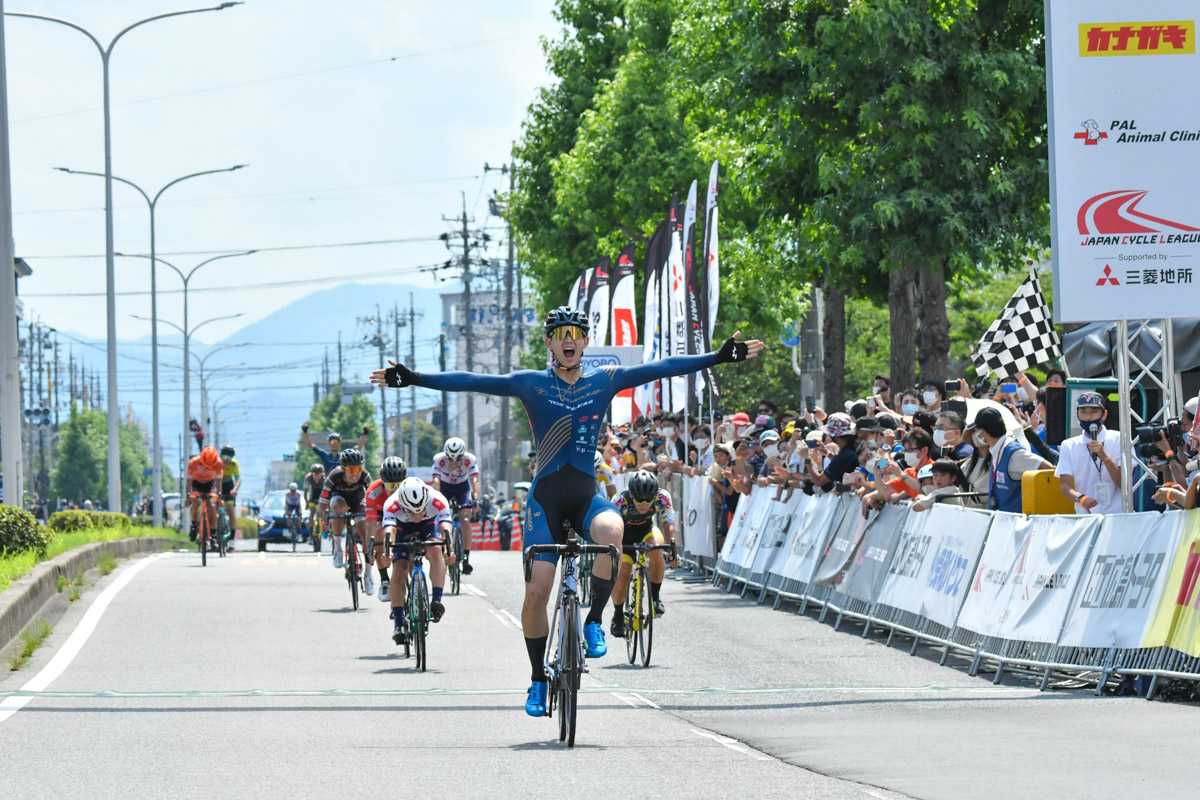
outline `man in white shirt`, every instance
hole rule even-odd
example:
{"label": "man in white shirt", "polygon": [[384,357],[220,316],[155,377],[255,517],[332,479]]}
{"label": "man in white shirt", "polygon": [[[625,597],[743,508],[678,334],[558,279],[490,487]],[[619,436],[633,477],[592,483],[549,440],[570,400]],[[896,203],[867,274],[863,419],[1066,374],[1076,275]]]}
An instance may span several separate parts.
{"label": "man in white shirt", "polygon": [[1103,426],[1107,413],[1102,396],[1095,392],[1084,392],[1076,397],[1076,415],[1084,432],[1079,435],[1066,440],[1060,445],[1060,458],[1054,474],[1060,478],[1062,494],[1074,502],[1077,513],[1111,514],[1122,512],[1120,459],[1120,435]]}

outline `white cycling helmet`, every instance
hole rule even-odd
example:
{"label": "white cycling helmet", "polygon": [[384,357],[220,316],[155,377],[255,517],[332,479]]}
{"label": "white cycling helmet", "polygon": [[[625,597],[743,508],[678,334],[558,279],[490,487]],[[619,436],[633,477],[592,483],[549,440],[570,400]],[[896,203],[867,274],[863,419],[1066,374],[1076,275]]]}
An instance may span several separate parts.
{"label": "white cycling helmet", "polygon": [[598,473],[600,472],[605,463],[603,456],[601,452],[597,450],[594,456],[594,470]]}
{"label": "white cycling helmet", "polygon": [[294,491],[298,490],[298,486],[297,483],[293,482],[289,484],[289,489],[290,491]]}
{"label": "white cycling helmet", "polygon": [[425,510],[429,502],[431,495],[429,487],[420,479],[415,477],[409,477],[404,480],[397,491],[399,502],[404,510],[414,514]]}
{"label": "white cycling helmet", "polygon": [[466,452],[466,443],[461,438],[455,437],[448,438],[444,445],[443,451],[448,458],[457,460],[463,457]]}

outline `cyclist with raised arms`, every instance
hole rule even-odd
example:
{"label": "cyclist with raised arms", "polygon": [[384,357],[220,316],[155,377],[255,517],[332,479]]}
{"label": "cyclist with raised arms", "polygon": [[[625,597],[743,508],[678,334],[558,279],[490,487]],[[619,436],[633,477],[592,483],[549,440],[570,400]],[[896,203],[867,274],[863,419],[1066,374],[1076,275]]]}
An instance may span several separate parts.
{"label": "cyclist with raised arms", "polygon": [[[400,588],[391,595],[392,616],[394,621],[393,640],[397,645],[404,644],[407,636],[404,614],[409,570],[409,551],[405,544],[412,540],[435,542],[445,541],[452,529],[448,502],[444,496],[431,488],[418,478],[411,477],[404,480],[396,491],[387,499],[383,514],[383,528],[386,539],[392,543],[391,559],[397,565],[393,573]],[[445,611],[442,601],[446,571],[446,561],[440,548],[431,548],[424,553],[429,562],[432,593],[429,609],[434,623],[439,622]]]}
{"label": "cyclist with raised arms", "polygon": [[[366,550],[366,564],[376,563],[380,574],[379,597],[380,602],[388,602],[390,589],[388,570],[390,560],[383,547],[384,539],[382,524],[384,507],[389,496],[395,492],[407,477],[408,469],[404,460],[395,456],[384,458],[380,465],[380,478],[371,483],[367,488],[364,502],[366,509]],[[365,588],[366,594],[372,594],[374,587],[372,582],[367,582]],[[379,547],[375,548],[374,543],[378,543]],[[378,548],[378,557],[375,555]]]}
{"label": "cyclist with raised arms", "polygon": [[[304,422],[301,427],[303,445],[311,450],[322,462],[326,473],[331,472],[340,465],[341,443],[340,433],[330,432],[327,437],[329,449],[325,450],[313,444],[308,432],[309,422]],[[354,448],[361,452],[367,443],[370,427],[365,424],[362,429],[360,438]]]}
{"label": "cyclist with raised arms", "polygon": [[[737,342],[738,333],[724,342],[718,351],[691,356],[676,356],[636,366],[583,367],[581,359],[588,342],[589,321],[583,312],[561,307],[550,312],[544,324],[544,341],[552,358],[552,366],[544,370],[528,370],[499,375],[452,372],[422,375],[396,362],[371,374],[373,384],[394,387],[419,386],[441,391],[473,392],[518,398],[525,407],[535,439],[536,464],[526,506],[524,546],[565,542],[564,521],[586,539],[601,545],[621,546],[624,525],[620,514],[610,500],[598,494],[594,461],[598,438],[608,406],[618,392],[660,379],[689,374],[721,363],[740,362],[756,356],[764,347],[761,341]],[[532,717],[546,715],[547,682],[544,667],[548,630],[547,606],[555,580],[557,556],[547,553],[536,557],[526,589],[521,619],[533,676],[525,708]],[[608,652],[601,623],[605,602],[593,602],[584,628],[588,657],[596,658]],[[592,569],[592,596],[599,599],[611,597],[617,568],[604,556],[598,556]]]}
{"label": "cyclist with raised arms", "polygon": [[[614,637],[624,638],[626,631],[622,607],[625,601],[636,553],[630,546],[640,543],[662,544],[675,541],[675,518],[669,493],[659,488],[655,475],[642,469],[631,476],[628,489],[615,499],[615,504],[623,519],[624,529],[622,562],[612,594],[614,613],[610,631]],[[661,550],[648,553],[650,584],[649,590],[655,618],[665,613],[665,608],[660,598],[660,592],[665,573],[665,559]],[[667,539],[665,543],[662,534],[654,523],[655,514],[660,514]]]}
{"label": "cyclist with raised arms", "polygon": [[191,519],[190,538],[193,542],[197,539],[199,519],[197,510],[203,502],[207,510],[210,531],[215,532],[217,528],[216,503],[219,488],[223,478],[223,463],[215,447],[207,446],[197,456],[190,459],[187,466],[185,494],[187,495],[189,512]]}
{"label": "cyclist with raised arms", "polygon": [[[359,521],[365,518],[364,504],[366,489],[371,481],[370,475],[364,470],[364,455],[354,448],[340,452],[340,465],[326,476],[317,513],[323,519],[330,510],[335,515],[353,514]],[[345,527],[345,518],[334,518],[329,526],[331,532],[334,568],[343,568],[342,532]],[[364,584],[372,580],[369,564],[364,565]],[[360,535],[365,546],[367,540]]]}
{"label": "cyclist with raised arms", "polygon": [[303,490],[309,512],[307,526],[313,541],[317,543],[317,550],[319,553],[319,543],[320,533],[317,525],[319,521],[316,516],[316,512],[324,484],[325,476],[323,463],[316,462],[311,465],[310,472],[305,475]]}
{"label": "cyclist with raised arms", "polygon": [[481,496],[478,460],[474,454],[467,452],[466,444],[461,438],[452,437],[446,440],[443,450],[434,456],[432,488],[444,495],[448,500],[458,504],[458,513],[463,544],[463,555],[462,574],[469,575],[473,570],[469,561],[472,540],[471,517],[473,498]]}

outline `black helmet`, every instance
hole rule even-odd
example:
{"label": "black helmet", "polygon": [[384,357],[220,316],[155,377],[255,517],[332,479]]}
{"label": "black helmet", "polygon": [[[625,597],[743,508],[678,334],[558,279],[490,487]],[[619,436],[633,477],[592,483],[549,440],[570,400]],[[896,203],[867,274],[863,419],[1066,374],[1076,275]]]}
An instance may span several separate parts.
{"label": "black helmet", "polygon": [[225,457],[227,456],[231,458],[235,456],[235,450],[232,446],[226,445],[220,449],[220,456]]}
{"label": "black helmet", "polygon": [[633,500],[640,503],[649,503],[656,497],[659,489],[655,475],[647,470],[638,470],[629,480],[629,493]]}
{"label": "black helmet", "polygon": [[342,467],[361,467],[364,463],[364,457],[361,452],[354,448],[350,448],[341,452],[339,456],[339,461]]}
{"label": "black helmet", "polygon": [[327,437],[328,441],[332,442],[332,441],[336,440],[340,442],[341,438],[340,434],[336,432],[330,432]]}
{"label": "black helmet", "polygon": [[393,484],[400,483],[406,479],[408,474],[408,469],[407,465],[403,459],[399,457],[393,456],[383,460],[380,465],[380,477],[384,483]]}
{"label": "black helmet", "polygon": [[545,335],[549,336],[552,331],[558,328],[566,326],[579,326],[587,335],[590,331],[590,324],[587,316],[584,312],[570,309],[565,306],[561,306],[549,312],[545,321],[544,328]]}

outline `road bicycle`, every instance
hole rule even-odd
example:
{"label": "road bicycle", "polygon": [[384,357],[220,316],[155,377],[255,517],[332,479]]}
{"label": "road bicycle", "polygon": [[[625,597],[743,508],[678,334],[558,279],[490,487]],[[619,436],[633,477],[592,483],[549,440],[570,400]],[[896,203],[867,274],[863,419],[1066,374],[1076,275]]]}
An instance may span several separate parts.
{"label": "road bicycle", "polygon": [[[430,597],[424,563],[424,554],[427,549],[437,547],[447,550],[446,542],[439,540],[429,540],[421,541],[407,537],[396,544],[408,550],[409,574],[403,627],[406,633],[404,657],[409,657],[415,650],[416,666],[422,673],[427,670],[427,635],[432,619],[430,608]],[[384,546],[391,552],[392,545],[389,533],[388,540]]]}
{"label": "road bicycle", "polygon": [[648,553],[658,550],[669,551],[669,562],[673,562],[676,556],[674,543],[658,544],[642,542],[625,546],[637,552],[623,609],[625,619],[627,655],[630,664],[634,664],[640,648],[642,666],[647,667],[650,662],[652,648],[653,622],[656,616],[650,596],[650,583]]}
{"label": "road bicycle", "polygon": [[450,541],[447,550],[455,556],[454,563],[448,566],[447,571],[452,595],[459,595],[461,586],[461,565],[463,557],[463,549],[461,525],[459,517],[459,506],[456,502],[450,501],[450,512],[452,520]]}
{"label": "road bicycle", "polygon": [[594,554],[586,553],[580,557],[578,578],[579,604],[585,607],[590,607],[592,601],[591,582],[590,577],[595,558]]}
{"label": "road bicycle", "polygon": [[296,552],[298,541],[300,537],[301,523],[299,508],[294,509],[289,509],[286,513],[286,519],[291,540],[293,553]]}
{"label": "road bicycle", "polygon": [[[207,555],[211,546],[216,546],[219,550],[220,557],[224,557],[224,537],[218,534],[215,538],[212,534],[208,511],[209,500],[216,497],[216,493],[210,493],[199,506],[197,542],[203,567],[207,565]],[[201,494],[197,492],[189,493],[189,499],[201,499]],[[214,544],[213,539],[219,540]]]}
{"label": "road bicycle", "polygon": [[567,521],[563,521],[563,530],[567,537],[565,544],[534,545],[526,549],[524,558],[525,578],[529,583],[535,556],[545,553],[558,555],[561,561],[560,583],[547,641],[553,643],[553,653],[548,649],[544,666],[548,683],[547,716],[552,717],[556,706],[559,713],[559,740],[567,742],[568,747],[574,747],[576,731],[578,693],[581,675],[587,671],[586,658],[586,642],[583,638],[578,599],[578,572],[577,559],[585,553],[610,555],[614,575],[620,560],[620,554],[615,546],[607,545],[584,544]]}
{"label": "road bicycle", "polygon": [[345,542],[344,572],[350,591],[353,610],[359,610],[359,592],[365,593],[363,564],[365,560],[361,554],[356,529],[357,521],[361,515],[354,513],[346,513],[338,515],[329,515],[328,520],[342,519],[346,521],[344,532]]}

